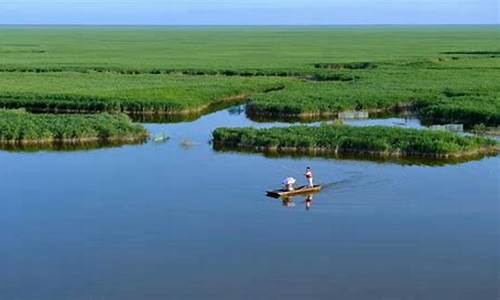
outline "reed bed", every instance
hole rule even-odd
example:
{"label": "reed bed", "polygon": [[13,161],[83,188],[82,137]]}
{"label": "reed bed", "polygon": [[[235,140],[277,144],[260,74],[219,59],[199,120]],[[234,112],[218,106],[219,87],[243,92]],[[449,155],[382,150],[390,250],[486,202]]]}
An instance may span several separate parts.
{"label": "reed bed", "polygon": [[437,69],[380,65],[377,69],[358,71],[356,80],[349,82],[312,82],[298,81],[287,85],[285,89],[268,93],[262,93],[254,94],[251,98],[248,107],[249,114],[254,116],[265,115],[278,117],[289,116],[300,116],[304,117],[334,115],[340,112],[350,110],[365,110],[378,112],[398,110],[402,108],[413,109],[424,119],[434,122],[447,123],[458,122],[470,127],[476,124],[484,124],[490,126],[500,126],[500,87],[498,83],[500,79],[500,73],[495,69],[457,69],[443,70]]}
{"label": "reed bed", "polygon": [[[423,118],[440,122],[461,122],[469,127],[479,124],[498,127],[499,101],[500,61],[496,26],[464,27],[436,27],[337,28],[218,28],[214,27],[198,28],[54,28],[6,27],[0,29],[2,37],[0,71],[0,107],[11,108],[25,107],[32,110],[59,112],[90,112],[113,111],[140,113],[191,114],[209,111],[208,106],[229,99],[243,99],[250,95],[249,113],[276,116],[276,117],[333,115],[344,110],[370,110],[381,111],[409,105],[419,108]],[[460,99],[446,94],[450,90],[465,94]],[[478,109],[478,103],[487,105]]]}
{"label": "reed bed", "polygon": [[106,113],[89,115],[63,115],[41,114],[32,114],[22,110],[0,110],[0,145],[37,145],[60,144],[82,144],[100,141],[101,142],[110,142],[135,143],[143,140],[148,137],[148,132],[140,125],[132,123],[129,117],[120,113],[114,115]]}
{"label": "reed bed", "polygon": [[110,112],[157,113],[180,113],[184,114],[199,112],[221,102],[226,102],[230,103],[243,101],[248,94],[282,88],[285,79],[270,77],[263,78],[259,77],[195,76],[173,75],[128,75],[105,73],[85,73],[63,72],[61,73],[0,73],[0,107],[9,108],[25,108],[35,111],[62,112],[99,112],[106,111]]}
{"label": "reed bed", "polygon": [[481,137],[461,136],[451,132],[384,127],[383,126],[355,127],[343,125],[323,125],[318,127],[300,126],[294,126],[286,128],[257,129],[253,128],[218,128],[213,133],[213,141],[215,146],[224,146],[236,149],[246,150],[250,149],[261,152],[324,154],[332,154],[355,153],[365,155],[401,157],[429,157],[441,159],[476,156],[482,154],[496,154],[500,152],[499,144],[493,140]]}
{"label": "reed bed", "polygon": [[[275,28],[271,27],[251,28],[140,28],[78,28],[8,27],[0,28],[2,40],[0,47],[0,108],[11,109],[24,108],[32,112],[77,113],[122,112],[136,115],[176,115],[197,116],[231,104],[248,102],[248,112],[251,117],[263,116],[273,119],[285,117],[314,119],[334,116],[345,110],[364,110],[380,112],[410,108],[416,110],[425,121],[431,123],[462,123],[469,128],[496,127],[500,126],[500,59],[497,39],[498,29],[494,26],[470,27],[429,27]],[[82,126],[81,132],[70,124],[92,122],[92,116],[36,116],[17,111],[11,113],[2,111],[2,136],[13,136],[4,140],[30,140],[30,137],[43,139],[46,132],[41,125],[50,127],[48,140],[86,138],[87,128],[90,136],[97,134],[91,125]],[[434,139],[433,133],[402,132],[420,138],[413,146],[436,144],[436,148],[427,148],[432,155],[444,149],[452,152],[442,155],[474,151],[462,148],[445,136]],[[369,130],[373,135],[367,148],[383,153],[412,153],[414,149],[397,146],[386,138],[397,133],[374,128]],[[98,114],[105,124],[114,124],[116,117],[126,123],[125,117]],[[354,129],[337,128],[349,139],[348,134],[355,140],[361,133]],[[65,130],[55,131],[46,118]],[[25,117],[28,127],[19,131],[14,130],[23,123]],[[128,132],[118,130],[113,137],[127,136]],[[416,153],[428,153],[417,148]]]}

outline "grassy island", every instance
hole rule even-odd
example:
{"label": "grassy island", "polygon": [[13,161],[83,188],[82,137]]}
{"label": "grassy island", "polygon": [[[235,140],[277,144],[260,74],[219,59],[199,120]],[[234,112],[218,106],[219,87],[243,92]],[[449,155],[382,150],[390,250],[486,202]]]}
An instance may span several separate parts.
{"label": "grassy island", "polygon": [[381,126],[357,127],[342,125],[322,125],[318,127],[296,126],[285,128],[258,129],[252,128],[218,128],[213,133],[214,145],[244,150],[253,150],[261,152],[296,153],[313,154],[345,154],[352,153],[377,156],[408,157],[425,157],[442,159],[468,157],[484,154],[494,154],[500,152],[500,145],[494,140],[478,137],[462,136],[449,132],[385,127]]}
{"label": "grassy island", "polygon": [[129,143],[134,143],[142,141],[148,136],[147,130],[140,125],[133,124],[127,116],[122,114],[114,115],[105,113],[90,115],[61,115],[39,114],[32,114],[22,110],[0,110],[0,146],[46,145],[67,144],[82,144],[98,142]]}

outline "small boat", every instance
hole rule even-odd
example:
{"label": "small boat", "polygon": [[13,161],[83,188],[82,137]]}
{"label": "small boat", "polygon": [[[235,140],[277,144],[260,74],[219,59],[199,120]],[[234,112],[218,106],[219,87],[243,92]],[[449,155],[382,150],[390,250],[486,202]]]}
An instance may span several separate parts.
{"label": "small boat", "polygon": [[162,134],[156,136],[151,139],[156,143],[163,143],[169,140],[171,138],[166,135],[167,134],[162,133]]}
{"label": "small boat", "polygon": [[309,193],[316,193],[320,191],[322,187],[321,185],[315,185],[314,187],[302,186],[298,188],[291,191],[290,191],[283,189],[271,191],[266,192],[267,196],[278,198],[279,197],[286,196],[290,196]]}

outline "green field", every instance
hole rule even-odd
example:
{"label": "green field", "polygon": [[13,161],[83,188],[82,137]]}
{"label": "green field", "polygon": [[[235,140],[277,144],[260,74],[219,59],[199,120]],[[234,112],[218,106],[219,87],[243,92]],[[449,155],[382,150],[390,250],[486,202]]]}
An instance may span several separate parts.
{"label": "green field", "polygon": [[239,149],[249,149],[264,152],[322,154],[340,154],[351,153],[380,156],[450,158],[474,156],[479,154],[496,153],[500,151],[499,144],[493,140],[479,137],[465,137],[449,132],[385,127],[381,126],[357,127],[342,125],[323,125],[318,127],[300,126],[294,126],[286,128],[257,129],[253,128],[218,128],[213,133],[213,139],[215,147],[222,146]]}
{"label": "green field", "polygon": [[361,27],[0,27],[0,108],[24,108],[28,110],[57,113],[66,112],[92,113],[105,111],[156,114],[187,114],[208,112],[217,107],[248,101],[248,111],[251,116],[275,119],[285,116],[314,117],[334,116],[339,112],[347,110],[391,111],[402,107],[415,110],[426,123],[463,123],[468,128],[479,126],[500,126],[500,26],[385,26]]}
{"label": "green field", "polygon": [[100,111],[153,112],[165,112],[189,113],[205,109],[208,105],[235,98],[243,98],[247,95],[274,89],[283,86],[284,79],[253,77],[201,76],[175,75],[153,75],[149,74],[131,75],[104,73],[79,73],[75,72],[45,73],[0,73],[0,106],[8,108],[17,108],[22,107],[34,110],[50,111],[65,110],[89,112]]}
{"label": "green field", "polygon": [[[1,68],[42,69],[58,68],[68,70],[86,70],[94,68],[116,70],[206,69],[204,70],[225,69],[243,70],[247,69],[270,70],[313,70],[314,63],[327,63],[401,61],[419,61],[423,59],[437,59],[444,52],[471,51],[500,51],[498,44],[500,35],[498,26],[454,27],[423,27],[239,27],[123,27],[119,28],[71,27],[0,28],[0,52],[2,56]],[[484,66],[491,67],[490,63],[481,62]]]}
{"label": "green field", "polygon": [[[497,83],[500,79],[500,31],[498,26],[382,27],[110,27],[4,27],[0,29],[0,106],[11,108],[25,107],[30,109],[53,110],[161,112],[173,113],[201,109],[212,103],[237,96],[251,96],[250,110],[253,114],[274,115],[305,115],[334,114],[342,110],[363,109],[387,110],[398,104],[418,106],[423,117],[436,122],[461,122],[471,126],[481,123],[491,126],[500,125],[500,87]],[[285,87],[270,93],[266,91]],[[452,95],[461,95],[459,100]]]}
{"label": "green field", "polygon": [[288,114],[309,116],[330,114],[348,110],[386,110],[396,106],[410,106],[419,110],[422,117],[447,122],[460,122],[468,124],[482,123],[493,126],[500,124],[500,69],[434,69],[426,67],[406,67],[398,65],[380,65],[377,69],[357,72],[358,79],[351,82],[297,82],[282,90],[264,94],[257,94],[252,97],[249,109],[252,114],[267,114],[279,116]]}

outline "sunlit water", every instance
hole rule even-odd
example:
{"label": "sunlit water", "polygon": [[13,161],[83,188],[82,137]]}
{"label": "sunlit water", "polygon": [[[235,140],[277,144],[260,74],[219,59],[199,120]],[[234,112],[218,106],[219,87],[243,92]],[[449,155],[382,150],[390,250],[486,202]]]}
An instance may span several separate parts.
{"label": "sunlit water", "polygon": [[[500,210],[499,187],[499,157],[446,166],[433,166],[317,158],[268,158],[261,155],[215,152],[209,144],[211,130],[220,126],[288,126],[283,123],[255,123],[240,115],[221,111],[189,123],[146,125],[155,134],[165,133],[172,137],[168,142],[86,151],[21,153],[0,151],[0,299],[18,300],[91,299],[441,299],[497,299],[499,295]],[[317,180],[327,187],[315,196],[308,211],[302,197],[295,197],[292,203],[265,197],[265,190],[278,187],[282,177],[293,176],[304,182],[302,174],[306,166],[312,166]],[[418,120],[391,119],[349,122],[353,124],[394,122],[396,126],[420,127]]]}

